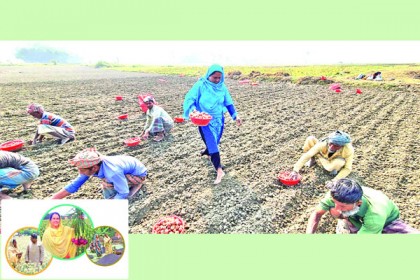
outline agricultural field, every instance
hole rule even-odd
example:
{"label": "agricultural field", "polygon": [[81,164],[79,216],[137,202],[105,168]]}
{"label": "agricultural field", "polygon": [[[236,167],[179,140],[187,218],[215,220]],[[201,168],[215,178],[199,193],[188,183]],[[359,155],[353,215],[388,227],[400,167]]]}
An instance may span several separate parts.
{"label": "agricultural field", "polygon": [[[50,197],[77,176],[77,170],[66,161],[84,148],[94,146],[105,155],[127,154],[140,159],[148,169],[149,176],[143,189],[129,201],[129,213],[130,233],[151,233],[153,227],[160,217],[173,214],[182,217],[186,224],[186,233],[304,233],[308,216],[326,192],[324,182],[332,178],[318,167],[303,170],[303,181],[295,187],[282,186],[277,179],[278,171],[291,168],[300,156],[305,138],[310,135],[321,138],[338,129],[348,132],[352,137],[355,150],[355,159],[350,177],[359,180],[362,184],[382,191],[395,201],[401,211],[401,218],[420,230],[420,155],[420,114],[419,87],[417,83],[386,87],[387,82],[365,81],[343,84],[341,93],[330,91],[327,83],[316,82],[303,85],[290,80],[278,81],[260,80],[258,85],[240,84],[237,80],[229,78],[225,81],[234,100],[236,108],[244,123],[239,129],[227,114],[221,146],[221,159],[227,173],[220,185],[212,185],[216,175],[209,161],[199,156],[203,146],[197,128],[190,123],[176,124],[172,134],[163,142],[146,141],[134,148],[124,147],[123,140],[140,135],[146,118],[136,102],[138,94],[153,93],[158,103],[173,117],[181,116],[184,96],[197,79],[197,75],[185,76],[153,73],[127,72],[84,66],[0,66],[0,123],[1,129],[0,142],[16,139],[32,139],[38,122],[26,113],[26,106],[32,102],[42,103],[46,110],[60,115],[69,121],[77,131],[77,141],[60,146],[51,140],[36,146],[26,146],[20,153],[34,160],[40,168],[41,176],[33,183],[31,194],[23,194],[20,187],[10,194],[18,199],[34,198],[43,199]],[[92,178],[75,194],[68,198],[101,199],[98,179]],[[334,233],[335,221],[329,217],[324,217],[318,229],[319,233]],[[128,113],[128,120],[118,120],[117,115]],[[123,101],[115,101],[116,94],[124,97]],[[363,94],[356,94],[356,87],[362,90]],[[329,76],[330,82],[338,82]]]}

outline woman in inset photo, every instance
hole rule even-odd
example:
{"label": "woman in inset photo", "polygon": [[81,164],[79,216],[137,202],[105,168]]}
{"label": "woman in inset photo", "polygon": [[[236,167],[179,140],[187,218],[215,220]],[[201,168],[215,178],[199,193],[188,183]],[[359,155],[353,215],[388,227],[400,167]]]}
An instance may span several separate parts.
{"label": "woman in inset photo", "polygon": [[50,253],[45,251],[43,246],[38,237],[38,229],[34,227],[26,227],[15,231],[9,239],[6,257],[8,262],[13,269],[17,272],[24,275],[34,275],[43,272],[48,267],[52,260],[52,257]]}
{"label": "woman in inset photo", "polygon": [[[120,232],[114,228],[109,226],[103,226],[94,228],[95,236],[90,244],[89,249],[86,253],[89,259],[94,263],[101,266],[109,266],[114,264],[118,262],[122,257],[125,250],[125,243],[123,238]],[[105,250],[101,249],[105,247]]]}
{"label": "woman in inset photo", "polygon": [[77,257],[84,253],[89,243],[93,236],[93,223],[83,210],[77,207],[67,206],[68,205],[56,207],[48,212],[40,224],[40,230],[43,244],[46,250],[50,252],[53,257],[61,259],[72,259]]}

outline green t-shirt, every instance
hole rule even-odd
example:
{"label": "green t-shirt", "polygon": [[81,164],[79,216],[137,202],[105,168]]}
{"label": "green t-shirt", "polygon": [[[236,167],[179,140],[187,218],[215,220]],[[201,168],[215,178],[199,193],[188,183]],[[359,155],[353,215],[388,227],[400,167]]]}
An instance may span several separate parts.
{"label": "green t-shirt", "polygon": [[[380,191],[366,187],[362,187],[363,192],[362,203],[359,210],[356,214],[349,217],[350,222],[359,229],[358,234],[370,233],[378,234],[382,233],[383,228],[395,220],[399,218],[399,209],[385,194]],[[318,206],[318,208],[328,211],[336,206],[335,205],[329,191],[324,198],[323,198]]]}

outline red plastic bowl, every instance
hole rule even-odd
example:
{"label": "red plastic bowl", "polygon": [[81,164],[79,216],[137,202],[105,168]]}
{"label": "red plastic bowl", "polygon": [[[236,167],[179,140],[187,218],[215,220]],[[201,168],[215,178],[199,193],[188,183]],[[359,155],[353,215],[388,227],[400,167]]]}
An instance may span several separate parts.
{"label": "red plastic bowl", "polygon": [[192,123],[198,126],[207,126],[210,122],[212,118],[208,119],[207,119],[191,118]]}
{"label": "red plastic bowl", "polygon": [[[163,234],[176,233],[180,234],[185,233],[185,223],[181,217],[175,215],[171,215],[171,216],[164,217],[159,219],[157,223],[153,226],[152,231],[152,233],[159,234]],[[175,228],[171,228],[172,226],[177,227],[177,232],[175,232]]]}
{"label": "red plastic bowl", "polygon": [[356,89],[356,94],[361,94],[362,93],[361,89]]}
{"label": "red plastic bowl", "polygon": [[22,149],[22,148],[24,145],[24,141],[20,139],[16,139],[16,140],[9,141],[4,143],[0,145],[0,150],[7,151],[16,151]]}
{"label": "red plastic bowl", "polygon": [[341,91],[341,89],[336,89],[335,91],[336,93],[340,93]]}
{"label": "red plastic bowl", "polygon": [[118,101],[123,100],[123,97],[121,96],[116,96],[116,100]]}
{"label": "red plastic bowl", "polygon": [[298,178],[294,180],[290,179],[290,175],[291,171],[281,171],[278,176],[278,180],[283,184],[287,186],[292,186],[296,185],[301,181],[302,177],[302,175],[298,174]]}
{"label": "red plastic bowl", "polygon": [[174,122],[179,123],[183,123],[184,122],[184,118],[180,117],[175,117],[174,120]]}
{"label": "red plastic bowl", "polygon": [[128,114],[125,114],[118,116],[118,119],[123,120],[128,118]]}
{"label": "red plastic bowl", "polygon": [[139,145],[141,141],[141,138],[139,137],[134,137],[132,138],[127,139],[123,142],[129,147],[133,147]]}

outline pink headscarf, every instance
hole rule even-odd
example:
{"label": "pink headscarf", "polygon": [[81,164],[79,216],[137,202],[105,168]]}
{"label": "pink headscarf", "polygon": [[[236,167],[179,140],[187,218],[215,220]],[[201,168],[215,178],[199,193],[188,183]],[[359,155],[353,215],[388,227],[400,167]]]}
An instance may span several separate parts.
{"label": "pink headscarf", "polygon": [[27,111],[30,115],[31,114],[35,112],[43,113],[44,111],[44,109],[42,105],[33,103],[29,105],[28,104]]}
{"label": "pink headscarf", "polygon": [[95,165],[96,165],[103,160],[104,156],[98,152],[97,153],[96,148],[87,148],[77,154],[74,158],[69,160],[69,163],[74,166],[78,168],[89,168]]}

